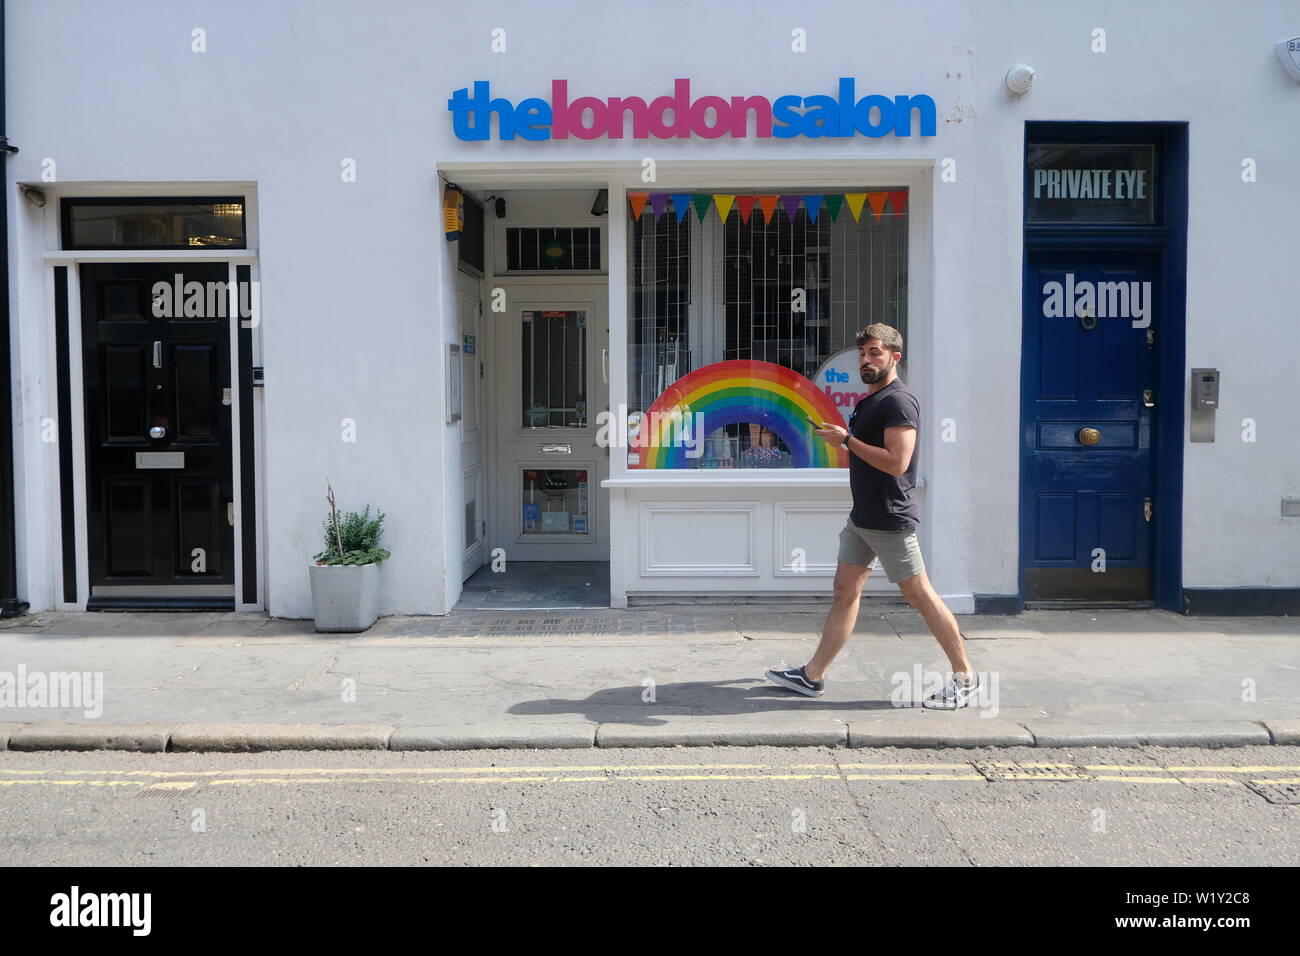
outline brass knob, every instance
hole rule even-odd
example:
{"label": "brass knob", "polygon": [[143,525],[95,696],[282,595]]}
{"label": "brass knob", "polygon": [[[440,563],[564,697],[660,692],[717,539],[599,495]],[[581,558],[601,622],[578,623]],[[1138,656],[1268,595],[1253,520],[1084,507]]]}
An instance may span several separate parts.
{"label": "brass knob", "polygon": [[1078,439],[1081,444],[1088,445],[1094,445],[1100,442],[1102,436],[1100,431],[1091,427],[1085,427],[1078,432]]}

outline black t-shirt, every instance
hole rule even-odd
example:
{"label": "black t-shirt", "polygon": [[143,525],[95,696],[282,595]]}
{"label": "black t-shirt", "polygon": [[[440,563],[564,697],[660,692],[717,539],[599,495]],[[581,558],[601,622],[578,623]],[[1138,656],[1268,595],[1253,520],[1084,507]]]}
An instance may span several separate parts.
{"label": "black t-shirt", "polygon": [[878,530],[912,530],[919,526],[919,509],[914,493],[919,447],[920,408],[918,400],[899,378],[859,401],[849,421],[849,430],[854,437],[869,445],[885,448],[884,432],[886,428],[907,424],[917,429],[917,441],[907,470],[898,478],[872,466],[850,450],[850,481],[853,503],[850,519],[856,527]]}

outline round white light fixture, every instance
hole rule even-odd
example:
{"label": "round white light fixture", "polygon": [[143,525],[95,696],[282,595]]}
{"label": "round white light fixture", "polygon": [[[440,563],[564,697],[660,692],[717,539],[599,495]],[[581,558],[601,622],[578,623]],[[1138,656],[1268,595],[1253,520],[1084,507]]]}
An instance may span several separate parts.
{"label": "round white light fixture", "polygon": [[1006,73],[1005,81],[1007,88],[1016,95],[1023,95],[1030,89],[1034,75],[1034,70],[1030,66],[1022,64],[1012,68]]}

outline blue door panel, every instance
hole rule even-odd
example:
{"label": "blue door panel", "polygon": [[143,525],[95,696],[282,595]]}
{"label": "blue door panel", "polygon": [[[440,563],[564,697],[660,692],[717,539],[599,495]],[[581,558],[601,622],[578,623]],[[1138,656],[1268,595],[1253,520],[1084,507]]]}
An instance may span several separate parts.
{"label": "blue door panel", "polygon": [[1142,501],[1132,494],[1107,493],[1098,495],[1099,518],[1098,541],[1109,561],[1134,561],[1137,557],[1138,530],[1133,519],[1142,512]]}
{"label": "blue door panel", "polygon": [[1037,544],[1034,555],[1037,562],[1068,561],[1075,553],[1076,496],[1071,494],[1049,494],[1037,494]]}
{"label": "blue door panel", "polygon": [[1079,364],[1077,337],[1061,324],[1054,323],[1041,328],[1038,346],[1032,354],[1038,355],[1038,393],[1036,397],[1041,400],[1079,399],[1076,370]]}

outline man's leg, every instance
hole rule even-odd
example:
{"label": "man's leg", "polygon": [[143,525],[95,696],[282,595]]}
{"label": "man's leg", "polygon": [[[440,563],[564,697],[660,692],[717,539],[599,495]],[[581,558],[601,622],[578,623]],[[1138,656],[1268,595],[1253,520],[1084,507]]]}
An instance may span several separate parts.
{"label": "man's leg", "polygon": [[804,673],[810,680],[821,681],[826,670],[847,641],[852,632],[858,613],[862,590],[870,572],[870,568],[838,561],[834,582],[833,602],[826,619],[821,639],[814,655],[804,667]]}
{"label": "man's leg", "polygon": [[964,642],[954,615],[934,590],[923,570],[912,577],[898,582],[898,586],[910,605],[921,613],[927,625],[940,644],[947,656],[954,674],[963,674],[973,679],[973,673],[965,651]]}

